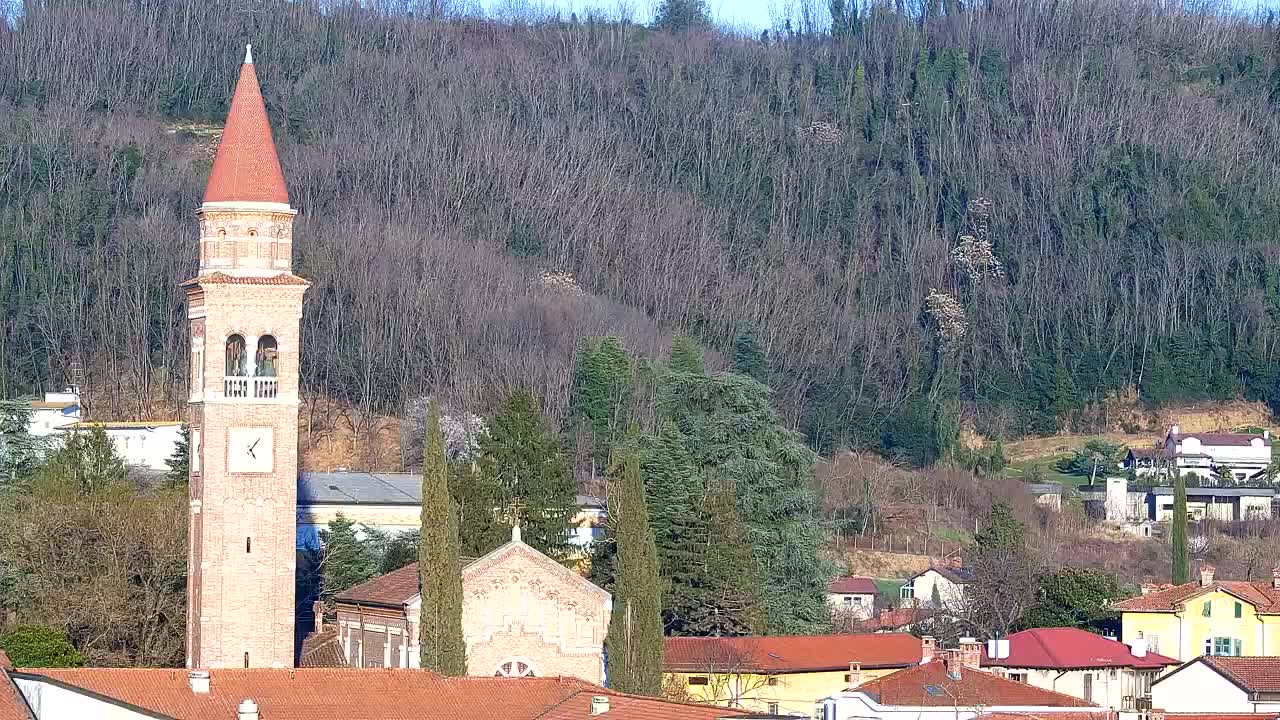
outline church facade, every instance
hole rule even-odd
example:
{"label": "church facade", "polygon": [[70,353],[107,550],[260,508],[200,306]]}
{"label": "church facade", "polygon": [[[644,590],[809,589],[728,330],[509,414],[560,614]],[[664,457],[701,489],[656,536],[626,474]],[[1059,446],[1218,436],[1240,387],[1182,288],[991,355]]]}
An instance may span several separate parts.
{"label": "church facade", "polygon": [[247,50],[198,217],[200,250],[198,275],[184,284],[190,333],[189,421],[191,450],[187,643],[187,663],[190,668],[292,667],[294,657],[294,597],[300,338],[299,328],[306,281],[291,273],[292,226],[296,211],[291,208],[251,55]]}
{"label": "church facade", "polygon": [[[574,677],[596,684],[604,683],[604,641],[611,609],[610,594],[521,541],[516,530],[511,541],[463,568],[463,627],[469,676]],[[418,667],[418,621],[421,605],[416,563],[354,587],[336,597],[338,641],[347,665],[355,667]]]}

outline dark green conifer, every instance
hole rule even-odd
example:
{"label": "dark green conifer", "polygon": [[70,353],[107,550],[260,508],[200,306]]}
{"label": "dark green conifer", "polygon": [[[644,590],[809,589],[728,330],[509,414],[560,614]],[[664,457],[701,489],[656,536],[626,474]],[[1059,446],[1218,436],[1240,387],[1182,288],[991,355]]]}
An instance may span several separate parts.
{"label": "dark green conifer", "polygon": [[1179,473],[1175,478],[1175,497],[1171,522],[1170,536],[1172,547],[1172,562],[1171,581],[1175,584],[1188,583],[1190,574],[1187,550],[1187,513],[1186,484],[1184,479]]}
{"label": "dark green conifer", "polygon": [[465,648],[462,629],[462,610],[463,600],[457,517],[448,488],[448,472],[438,406],[433,401],[427,418],[422,477],[422,529],[418,550],[419,581],[422,599],[419,630],[420,666],[449,676],[466,675]]}

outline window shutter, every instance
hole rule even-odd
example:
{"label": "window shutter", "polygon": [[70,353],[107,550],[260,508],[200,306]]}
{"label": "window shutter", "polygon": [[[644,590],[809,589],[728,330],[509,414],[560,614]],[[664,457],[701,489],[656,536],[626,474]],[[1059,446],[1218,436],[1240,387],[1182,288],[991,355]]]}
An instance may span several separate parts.
{"label": "window shutter", "polygon": [[1235,639],[1233,645],[1233,655],[1237,657],[1242,656],[1242,641],[1239,639]]}
{"label": "window shutter", "polygon": [[1211,617],[1211,601],[1206,601],[1202,607],[1202,615],[1205,617]]}
{"label": "window shutter", "polygon": [[1242,603],[1237,601],[1234,605],[1234,614],[1235,618],[1242,618]]}

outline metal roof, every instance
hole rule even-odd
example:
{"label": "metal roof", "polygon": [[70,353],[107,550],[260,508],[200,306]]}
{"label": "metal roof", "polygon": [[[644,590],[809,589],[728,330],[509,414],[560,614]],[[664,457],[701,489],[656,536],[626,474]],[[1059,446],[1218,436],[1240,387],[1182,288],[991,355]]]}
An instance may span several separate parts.
{"label": "metal roof", "polygon": [[[1186,488],[1187,496],[1238,497],[1242,496],[1265,497],[1275,496],[1275,490],[1271,488],[1258,488],[1236,487],[1231,488],[1215,487],[1201,487],[1191,486]],[[1175,488],[1171,487],[1160,486],[1149,489],[1152,495],[1174,495]]]}
{"label": "metal roof", "polygon": [[[414,473],[378,473],[351,471],[334,472],[300,472],[298,480],[298,502],[299,506],[314,505],[400,505],[417,506],[421,504],[421,491],[422,475]],[[578,494],[576,501],[579,506],[589,508],[601,508],[605,504],[598,498]]]}

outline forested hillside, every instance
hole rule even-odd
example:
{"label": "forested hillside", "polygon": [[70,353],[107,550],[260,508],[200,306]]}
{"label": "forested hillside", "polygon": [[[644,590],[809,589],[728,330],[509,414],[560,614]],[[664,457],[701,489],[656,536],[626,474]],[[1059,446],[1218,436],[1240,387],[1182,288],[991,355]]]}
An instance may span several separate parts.
{"label": "forested hillside", "polygon": [[87,372],[90,412],[105,418],[179,409],[187,348],[178,284],[195,271],[195,211],[210,164],[208,123],[222,120],[245,42],[251,42],[299,222],[295,270],[313,281],[305,313],[305,388],[369,412],[400,413],[406,400],[433,393],[453,406],[484,411],[509,387],[530,387],[554,414],[566,407],[579,340],[612,331],[634,351],[655,355],[680,330],[729,355],[735,338],[753,337],[768,351],[768,379],[784,412],[819,450],[841,443],[878,447],[927,463],[948,449],[962,420],[1002,437],[1090,424],[1092,402],[1134,387],[1149,404],[1238,396],[1280,401],[1275,368],[1280,337],[1280,156],[1280,25],[1141,0],[925,2],[923,16],[887,2],[836,9],[832,24],[800,23],[758,37],[658,31],[628,22],[580,17],[504,23],[310,0],[30,1],[0,34],[0,397],[63,381],[73,364]]}

